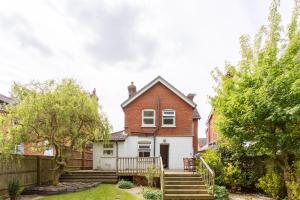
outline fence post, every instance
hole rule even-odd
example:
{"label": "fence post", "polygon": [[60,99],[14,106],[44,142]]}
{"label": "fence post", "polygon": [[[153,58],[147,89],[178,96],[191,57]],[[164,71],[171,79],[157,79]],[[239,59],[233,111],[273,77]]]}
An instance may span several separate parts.
{"label": "fence post", "polygon": [[41,167],[42,169],[41,164],[41,157],[39,156],[37,156],[37,185],[40,186],[42,185],[41,174],[42,174],[41,171]]}
{"label": "fence post", "polygon": [[82,147],[82,156],[81,160],[82,158],[81,163],[81,169],[84,170],[85,168],[85,152],[86,148],[85,150],[85,144],[83,144]]}

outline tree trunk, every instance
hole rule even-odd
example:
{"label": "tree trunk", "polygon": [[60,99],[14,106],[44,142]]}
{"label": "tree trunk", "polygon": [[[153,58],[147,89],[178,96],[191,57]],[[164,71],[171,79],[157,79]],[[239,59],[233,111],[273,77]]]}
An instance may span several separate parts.
{"label": "tree trunk", "polygon": [[295,200],[295,197],[293,193],[292,185],[296,179],[295,170],[293,165],[294,163],[294,156],[285,156],[281,161],[281,165],[280,165],[283,171],[283,177],[285,186],[287,191],[288,199],[291,200]]}
{"label": "tree trunk", "polygon": [[294,199],[293,198],[292,192],[293,193],[290,187],[290,186],[292,183],[293,178],[292,177],[293,175],[288,168],[286,168],[283,170],[283,174],[285,186],[287,191],[288,199],[290,200]]}
{"label": "tree trunk", "polygon": [[64,164],[56,164],[58,165],[54,171],[54,174],[53,185],[58,185],[60,176],[63,174],[65,166]]}

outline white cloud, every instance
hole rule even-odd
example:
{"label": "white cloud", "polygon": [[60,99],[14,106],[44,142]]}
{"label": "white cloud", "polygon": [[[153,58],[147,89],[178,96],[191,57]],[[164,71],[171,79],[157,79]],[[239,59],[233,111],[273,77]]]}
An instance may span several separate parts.
{"label": "white cloud", "polygon": [[[127,85],[133,80],[139,89],[158,75],[162,76],[185,94],[192,92],[197,93],[195,99],[202,117],[200,126],[201,136],[204,136],[205,122],[211,108],[208,102],[208,96],[213,94],[213,82],[209,72],[216,66],[222,67],[225,61],[237,62],[239,55],[239,36],[246,33],[254,36],[261,24],[266,24],[269,0],[230,0],[226,1],[210,0],[168,1],[150,0],[104,1],[92,0],[86,1],[82,0],[20,1],[13,0],[0,2],[0,93],[8,94],[12,81],[25,83],[31,80],[59,79],[67,77],[76,79],[88,90],[92,90],[95,86],[104,110],[116,130],[123,129],[123,113],[120,105],[127,97]],[[290,16],[293,0],[285,0],[282,4],[280,9],[283,15],[283,24],[287,23]]]}

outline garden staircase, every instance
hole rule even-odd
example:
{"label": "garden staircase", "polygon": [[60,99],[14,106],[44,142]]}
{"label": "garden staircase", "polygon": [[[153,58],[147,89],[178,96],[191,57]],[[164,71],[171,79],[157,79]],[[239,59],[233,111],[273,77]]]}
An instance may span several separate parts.
{"label": "garden staircase", "polygon": [[205,182],[199,174],[191,172],[165,172],[164,177],[164,200],[210,200],[214,199],[213,196],[208,193],[207,184],[206,186]]}
{"label": "garden staircase", "polygon": [[118,177],[115,171],[104,171],[86,170],[81,170],[77,171],[74,171],[68,172],[60,176],[60,182],[97,182],[113,184],[117,183],[118,179]]}

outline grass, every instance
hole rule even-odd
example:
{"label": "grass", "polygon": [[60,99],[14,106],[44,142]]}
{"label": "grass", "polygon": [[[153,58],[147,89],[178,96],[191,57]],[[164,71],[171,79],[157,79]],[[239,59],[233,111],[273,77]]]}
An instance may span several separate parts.
{"label": "grass", "polygon": [[116,185],[104,184],[99,185],[101,186],[87,190],[79,192],[58,195],[48,196],[41,199],[42,200],[113,200],[117,199],[124,200],[139,200],[141,199],[131,194],[121,190],[116,187]]}

